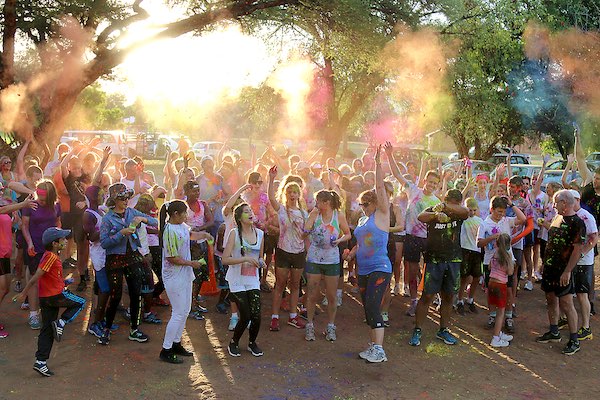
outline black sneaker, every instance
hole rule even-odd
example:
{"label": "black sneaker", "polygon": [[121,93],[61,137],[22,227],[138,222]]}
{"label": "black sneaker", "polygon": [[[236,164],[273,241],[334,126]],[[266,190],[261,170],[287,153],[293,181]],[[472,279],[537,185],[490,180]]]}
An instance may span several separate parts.
{"label": "black sneaker", "polygon": [[138,329],[135,330],[131,331],[130,330],[129,339],[129,340],[134,341],[141,342],[139,343],[147,342],[149,337]]}
{"label": "black sneaker", "polygon": [[106,329],[105,329],[101,336],[97,339],[98,343],[105,346],[109,344],[110,340],[110,330]]}
{"label": "black sneaker", "polygon": [[466,314],[465,309],[465,307],[463,303],[458,303],[456,309],[458,314],[462,316],[464,316]]}
{"label": "black sneaker", "polygon": [[228,346],[228,351],[231,356],[236,357],[240,357],[241,355],[240,350],[238,345],[233,343],[230,343]]}
{"label": "black sneaker", "polygon": [[175,342],[172,346],[172,352],[177,355],[186,356],[186,357],[193,356],[193,353],[184,348],[180,342],[179,343]]}
{"label": "black sneaker", "polygon": [[478,314],[478,310],[476,306],[473,301],[473,303],[468,303],[469,312],[476,314]]}
{"label": "black sneaker", "polygon": [[569,340],[569,341],[566,346],[562,351],[563,354],[568,355],[572,355],[579,351],[580,350],[580,346],[579,341]]}
{"label": "black sneaker", "polygon": [[174,349],[168,349],[168,350],[163,348],[161,351],[159,356],[160,360],[173,364],[179,364],[183,363],[183,360],[179,359],[173,350]]}
{"label": "black sneaker", "polygon": [[561,336],[559,332],[553,334],[550,330],[542,335],[536,338],[536,342],[541,343],[555,342],[559,342],[562,340]]}
{"label": "black sneaker", "polygon": [[256,343],[254,342],[255,343],[250,343],[249,342],[248,349],[252,354],[253,356],[258,357],[262,356],[263,354],[262,350],[258,347]]}
{"label": "black sneaker", "polygon": [[514,322],[512,318],[506,318],[505,321],[505,329],[507,333],[513,334],[515,331]]}
{"label": "black sneaker", "polygon": [[34,364],[33,369],[43,376],[46,377],[50,377],[54,375],[54,373],[49,370],[46,362],[36,361]]}
{"label": "black sneaker", "polygon": [[559,317],[558,326],[559,330],[561,330],[567,328],[568,328],[568,322],[567,318],[561,317],[560,319]]}
{"label": "black sneaker", "polygon": [[59,320],[56,320],[51,322],[52,330],[53,328],[54,337],[57,342],[60,342],[63,334],[64,332],[64,325],[61,324]]}

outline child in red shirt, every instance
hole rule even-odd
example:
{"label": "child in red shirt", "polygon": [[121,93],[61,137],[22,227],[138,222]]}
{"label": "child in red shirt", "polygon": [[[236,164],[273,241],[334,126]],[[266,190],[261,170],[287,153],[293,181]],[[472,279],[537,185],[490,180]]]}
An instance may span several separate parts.
{"label": "child in red shirt", "polygon": [[[67,245],[67,237],[71,235],[71,230],[64,230],[52,227],[43,232],[42,241],[46,250],[41,259],[37,271],[27,284],[22,293],[15,297],[15,301],[23,301],[28,291],[32,285],[38,283],[40,304],[43,324],[38,339],[38,348],[33,369],[42,375],[48,377],[54,375],[48,368],[46,362],[50,355],[54,339],[60,342],[66,324],[71,322],[85,306],[85,299],[75,295],[66,289],[62,272],[62,265],[59,254]],[[67,308],[58,320],[59,308]]]}

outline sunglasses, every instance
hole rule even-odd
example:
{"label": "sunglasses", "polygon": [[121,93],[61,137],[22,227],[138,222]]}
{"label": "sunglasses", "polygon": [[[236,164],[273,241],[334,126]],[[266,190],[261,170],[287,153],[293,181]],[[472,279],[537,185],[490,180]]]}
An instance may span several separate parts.
{"label": "sunglasses", "polygon": [[12,161],[8,160],[6,161],[5,161],[2,163],[6,165],[7,164],[12,164]]}

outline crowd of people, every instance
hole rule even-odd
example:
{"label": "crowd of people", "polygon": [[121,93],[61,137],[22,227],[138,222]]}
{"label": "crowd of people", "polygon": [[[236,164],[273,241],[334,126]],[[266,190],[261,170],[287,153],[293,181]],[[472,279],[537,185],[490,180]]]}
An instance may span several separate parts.
{"label": "crowd of people", "polygon": [[[494,175],[473,175],[468,159],[458,170],[444,170],[436,163],[396,160],[392,144],[370,145],[362,156],[345,165],[334,158],[325,158],[323,148],[311,155],[280,154],[271,145],[259,156],[253,146],[249,161],[225,144],[218,155],[197,158],[184,139],[175,152],[169,149],[160,183],[139,157],[114,157],[110,148],[96,149],[97,142],[59,144],[55,157],[39,158],[27,153],[27,142],[16,157],[14,171],[10,157],[0,157],[0,302],[8,295],[14,279],[15,302],[29,312],[29,327],[40,331],[34,369],[45,377],[53,375],[47,364],[54,340],[59,341],[90,297],[94,311],[87,330],[102,345],[110,345],[118,310],[129,320],[128,340],[144,343],[149,338],[140,328],[140,323],[162,324],[155,307],[171,307],[159,359],[176,365],[193,354],[180,343],[187,319],[203,320],[207,309],[201,302],[203,287],[216,287],[219,296],[216,312],[231,313],[228,328],[232,333],[227,349],[231,357],[241,357],[240,340],[248,329],[248,351],[255,356],[264,355],[257,343],[261,328],[261,293],[272,293],[269,332],[281,331],[281,312],[287,312],[287,325],[304,331],[305,341],[317,341],[315,312],[322,298],[328,325],[321,327],[325,340],[336,341],[336,310],[342,304],[345,281],[360,294],[369,333],[369,347],[357,355],[370,363],[385,362],[384,333],[388,325],[391,297],[403,295],[411,299],[405,314],[415,319],[409,345],[420,346],[423,325],[432,301],[440,308],[438,339],[451,346],[458,342],[450,327],[452,311],[463,317],[485,308],[474,303],[477,290],[486,293],[491,347],[507,347],[515,336],[518,289],[532,290],[537,280],[546,296],[549,330],[535,340],[542,343],[561,341],[561,327],[570,331],[563,353],[570,355],[580,350],[580,341],[593,339],[589,315],[594,312],[594,262],[600,217],[600,172],[587,169],[580,140],[576,135],[575,157],[583,182],[543,183],[546,158],[538,176],[511,175],[510,154]],[[76,269],[77,282],[64,279],[64,269]],[[121,301],[125,279],[129,301],[126,308]],[[0,338],[8,337],[5,327],[0,325]],[[573,300],[579,302],[580,318]]]}

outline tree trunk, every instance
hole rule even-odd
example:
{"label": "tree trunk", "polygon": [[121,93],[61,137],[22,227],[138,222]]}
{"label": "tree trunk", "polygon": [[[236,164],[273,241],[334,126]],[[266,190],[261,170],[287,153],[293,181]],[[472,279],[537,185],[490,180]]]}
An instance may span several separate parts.
{"label": "tree trunk", "polygon": [[17,28],[16,15],[16,0],[5,0],[5,4],[3,12],[4,19],[3,40],[3,47],[1,65],[0,88],[6,88],[14,82],[14,58],[15,36]]}

